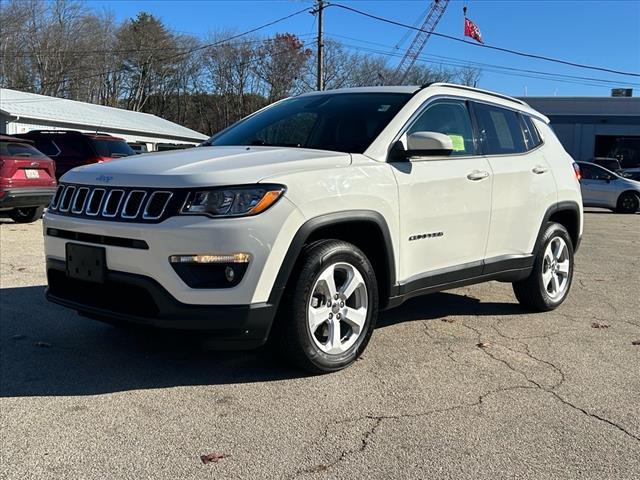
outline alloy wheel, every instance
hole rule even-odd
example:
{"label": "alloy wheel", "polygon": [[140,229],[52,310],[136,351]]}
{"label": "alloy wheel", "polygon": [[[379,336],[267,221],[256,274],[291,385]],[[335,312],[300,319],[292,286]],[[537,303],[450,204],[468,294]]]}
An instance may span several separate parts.
{"label": "alloy wheel", "polygon": [[314,285],[307,310],[308,327],[315,345],[322,351],[328,354],[334,355],[343,353],[353,346],[364,331],[368,310],[368,301],[367,288],[363,278],[357,268],[347,262],[339,262],[331,265],[321,272]]}
{"label": "alloy wheel", "polygon": [[560,237],[553,237],[546,247],[543,259],[542,276],[543,285],[547,293],[551,299],[556,300],[560,299],[564,294],[569,283],[570,267],[570,260],[568,247],[564,239]]}

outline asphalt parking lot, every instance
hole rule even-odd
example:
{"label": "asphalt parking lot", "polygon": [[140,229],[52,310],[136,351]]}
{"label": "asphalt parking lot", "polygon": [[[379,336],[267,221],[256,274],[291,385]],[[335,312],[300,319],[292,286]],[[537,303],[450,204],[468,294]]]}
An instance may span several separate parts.
{"label": "asphalt parking lot", "polygon": [[[640,215],[624,216],[602,211],[589,212],[570,297],[558,311],[544,314],[525,314],[515,302],[510,285],[493,282],[416,299],[384,314],[364,357],[344,372],[310,378],[275,361],[267,352],[214,352],[200,338],[119,329],[77,317],[75,313],[47,303],[43,297],[45,280],[40,222],[20,226],[1,219],[0,387],[2,479],[53,478],[395,478],[552,478],[637,479],[640,471],[640,343],[640,299]],[[226,455],[217,462],[203,464],[199,456],[214,452]]]}

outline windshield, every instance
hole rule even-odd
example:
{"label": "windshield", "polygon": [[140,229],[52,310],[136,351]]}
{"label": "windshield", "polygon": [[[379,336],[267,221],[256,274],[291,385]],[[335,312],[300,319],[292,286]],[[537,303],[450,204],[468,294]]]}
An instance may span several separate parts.
{"label": "windshield", "polygon": [[337,93],[333,94],[311,95],[287,99],[239,122],[209,139],[204,145],[224,146],[245,145],[297,147],[355,153],[363,153],[372,142],[410,98],[412,94],[396,93]]}
{"label": "windshield", "polygon": [[93,141],[97,154],[101,157],[106,157],[115,158],[129,156],[135,154],[134,150],[125,142],[120,140],[106,140],[94,139]]}

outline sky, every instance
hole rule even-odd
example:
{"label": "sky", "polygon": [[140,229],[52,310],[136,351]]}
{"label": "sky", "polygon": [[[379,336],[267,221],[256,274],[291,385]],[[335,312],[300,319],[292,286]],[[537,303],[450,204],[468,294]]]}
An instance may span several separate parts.
{"label": "sky", "polygon": [[[463,4],[468,6],[467,16],[478,25],[486,44],[595,66],[640,74],[640,0],[573,0],[482,0],[458,1],[452,0],[435,31],[463,38]],[[560,65],[544,61],[520,57],[432,36],[423,51],[420,61],[443,66],[481,64],[482,72],[478,87],[518,96],[609,96],[611,87],[634,88],[635,97],[640,95],[640,76],[627,76]],[[86,3],[91,8],[111,11],[117,20],[125,20],[144,10],[160,18],[171,30],[204,38],[211,32],[222,30],[242,32],[312,5],[312,0],[234,0],[199,0],[91,0]],[[408,39],[404,28],[379,22],[335,7],[325,9],[325,35],[348,45],[349,49],[372,55],[377,51],[392,54],[389,62],[397,62],[416,32],[411,32]],[[428,7],[430,0],[334,0],[364,11],[410,25],[416,24]],[[297,34],[312,47],[317,26],[315,16],[305,13],[260,31],[265,36],[286,32]],[[611,84],[596,84],[592,79],[610,80]],[[545,75],[520,70],[550,73]],[[400,48],[395,47],[404,38]]]}

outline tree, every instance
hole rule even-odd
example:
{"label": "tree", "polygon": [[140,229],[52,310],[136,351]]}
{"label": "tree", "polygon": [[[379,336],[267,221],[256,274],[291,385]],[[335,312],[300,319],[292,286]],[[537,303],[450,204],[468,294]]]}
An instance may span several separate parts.
{"label": "tree", "polygon": [[296,35],[287,33],[285,34],[278,34],[272,39],[267,40],[258,50],[258,59],[256,65],[256,75],[267,85],[267,92],[266,96],[270,102],[287,97],[291,92],[303,73],[305,64],[312,54],[310,49],[305,49],[304,45]]}

